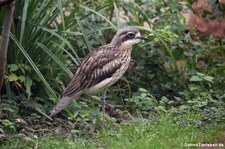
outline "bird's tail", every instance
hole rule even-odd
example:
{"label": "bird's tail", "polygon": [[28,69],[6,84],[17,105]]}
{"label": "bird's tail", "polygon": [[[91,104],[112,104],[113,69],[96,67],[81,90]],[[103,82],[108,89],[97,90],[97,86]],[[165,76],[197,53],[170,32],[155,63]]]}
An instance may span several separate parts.
{"label": "bird's tail", "polygon": [[51,117],[57,114],[63,110],[74,98],[74,97],[65,96],[63,97],[62,98],[59,102],[51,111],[50,117]]}

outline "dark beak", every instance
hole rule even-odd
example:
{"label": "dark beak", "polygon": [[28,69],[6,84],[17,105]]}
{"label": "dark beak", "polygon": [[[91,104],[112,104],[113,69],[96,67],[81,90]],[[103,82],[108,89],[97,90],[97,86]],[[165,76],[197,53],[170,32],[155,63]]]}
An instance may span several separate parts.
{"label": "dark beak", "polygon": [[147,38],[143,35],[141,35],[136,38],[143,40],[148,40],[148,38]]}

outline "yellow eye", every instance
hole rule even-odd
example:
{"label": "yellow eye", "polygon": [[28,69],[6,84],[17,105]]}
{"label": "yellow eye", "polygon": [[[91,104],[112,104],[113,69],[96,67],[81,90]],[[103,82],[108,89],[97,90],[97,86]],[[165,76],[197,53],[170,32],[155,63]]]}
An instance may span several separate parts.
{"label": "yellow eye", "polygon": [[127,35],[129,38],[134,38],[135,36],[136,35],[132,32],[128,32]]}

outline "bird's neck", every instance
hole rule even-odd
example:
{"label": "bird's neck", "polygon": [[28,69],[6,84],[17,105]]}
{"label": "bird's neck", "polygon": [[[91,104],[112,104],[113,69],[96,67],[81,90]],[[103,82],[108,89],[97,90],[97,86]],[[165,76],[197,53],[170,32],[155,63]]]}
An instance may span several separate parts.
{"label": "bird's neck", "polygon": [[124,44],[119,43],[115,44],[113,43],[109,43],[115,48],[113,49],[117,49],[119,51],[131,51],[132,49],[132,45]]}

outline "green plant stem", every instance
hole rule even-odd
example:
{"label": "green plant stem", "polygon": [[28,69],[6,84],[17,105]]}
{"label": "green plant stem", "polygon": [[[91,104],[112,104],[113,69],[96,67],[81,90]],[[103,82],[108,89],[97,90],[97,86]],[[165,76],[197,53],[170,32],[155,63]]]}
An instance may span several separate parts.
{"label": "green plant stem", "polygon": [[7,6],[6,13],[3,25],[2,36],[0,47],[0,94],[1,96],[1,92],[3,84],[4,76],[5,72],[5,68],[7,59],[7,52],[9,39],[9,35],[10,31],[13,18],[13,16],[15,5],[14,1],[11,1]]}

